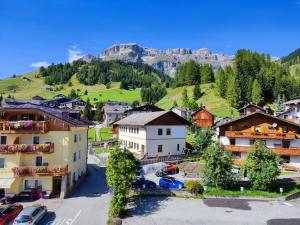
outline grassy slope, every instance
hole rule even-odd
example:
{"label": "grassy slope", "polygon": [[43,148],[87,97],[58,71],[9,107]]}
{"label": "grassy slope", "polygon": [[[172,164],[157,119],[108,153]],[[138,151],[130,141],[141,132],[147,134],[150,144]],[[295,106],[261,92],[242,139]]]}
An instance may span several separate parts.
{"label": "grassy slope", "polygon": [[[231,116],[232,114],[234,118],[238,116],[237,110],[229,106],[228,102],[224,99],[218,96],[217,97],[215,86],[214,84],[202,84],[201,87],[202,97],[196,102],[204,104],[208,110],[209,110],[213,113],[218,117]],[[158,106],[164,108],[164,109],[168,109],[172,107],[174,100],[176,100],[179,106],[180,104],[181,106],[181,98],[182,92],[184,87],[177,87],[179,88],[172,89],[168,89],[168,94],[161,100],[157,103]],[[189,86],[187,87],[186,87],[188,92],[188,96],[192,97],[193,93],[193,86]]]}
{"label": "grassy slope", "polygon": [[[61,93],[67,95],[69,94],[72,88],[80,91],[80,95],[84,101],[89,97],[91,102],[111,100],[131,103],[135,100],[141,101],[140,94],[140,89],[132,90],[119,90],[119,82],[112,83],[110,89],[106,89],[105,85],[98,85],[86,86],[79,83],[75,75],[71,78],[72,86],[63,85],[63,90],[51,92],[44,90],[48,85],[44,84],[43,78],[37,78],[34,76],[38,75],[38,72],[33,72],[14,78],[9,78],[4,80],[0,80],[0,92],[6,96],[10,94],[17,98],[30,98],[36,95],[42,96],[46,98],[50,98]],[[237,111],[229,106],[226,100],[217,96],[214,84],[205,84],[200,86],[203,93],[203,95],[198,101],[198,103],[202,103],[213,113],[218,117],[231,116],[237,116]],[[171,88],[167,89],[168,93],[157,105],[165,109],[170,109],[172,106],[175,99],[180,106],[181,102],[181,96],[183,87],[173,89]],[[13,85],[17,85],[16,92],[9,91],[7,87]],[[193,86],[187,87],[189,97],[192,96]],[[31,78],[32,82],[23,81],[23,77]],[[88,95],[82,95],[86,89],[88,91]]]}
{"label": "grassy slope", "polygon": [[290,66],[290,72],[292,76],[295,76],[296,69],[299,68],[300,70],[300,64],[298,64]]}

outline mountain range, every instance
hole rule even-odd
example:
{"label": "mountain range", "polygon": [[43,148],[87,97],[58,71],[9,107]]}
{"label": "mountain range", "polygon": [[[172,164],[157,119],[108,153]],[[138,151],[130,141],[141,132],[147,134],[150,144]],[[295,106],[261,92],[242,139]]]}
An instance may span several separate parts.
{"label": "mountain range", "polygon": [[86,55],[81,59],[88,62],[92,60],[99,60],[103,61],[112,60],[118,60],[132,62],[144,63],[150,65],[164,73],[170,75],[172,78],[176,72],[176,68],[182,64],[188,62],[189,60],[193,60],[201,64],[211,64],[213,68],[216,72],[220,67],[223,67],[232,63],[234,59],[234,56],[227,56],[223,54],[219,54],[213,53],[207,48],[201,48],[194,51],[188,48],[181,48],[162,50],[157,49],[153,48],[143,47],[137,44],[133,43],[126,44],[120,44],[114,45],[103,52],[96,57],[91,55]]}

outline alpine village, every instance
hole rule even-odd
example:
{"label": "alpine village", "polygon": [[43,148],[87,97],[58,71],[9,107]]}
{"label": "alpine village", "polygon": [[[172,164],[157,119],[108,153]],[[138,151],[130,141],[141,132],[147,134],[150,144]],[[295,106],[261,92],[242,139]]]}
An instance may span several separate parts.
{"label": "alpine village", "polygon": [[[118,224],[127,215],[129,200],[134,196],[162,195],[167,196],[180,196],[190,198],[208,198],[212,196],[230,196],[293,199],[300,195],[300,184],[298,180],[300,169],[300,71],[299,63],[300,49],[280,59],[246,50],[238,50],[234,57],[227,59],[224,64],[216,64],[217,60],[200,63],[192,59],[178,64],[173,72],[168,74],[153,65],[123,60],[119,57],[129,52],[134,54],[140,46],[136,44],[126,44],[111,47],[106,52],[107,59],[83,57],[71,63],[50,65],[31,73],[11,77],[0,81],[1,97],[0,120],[0,187],[1,203],[6,204],[26,200],[46,202],[55,199],[65,199],[72,195],[97,171],[94,166],[105,169],[100,179],[107,179],[107,190],[110,194],[110,205],[107,219],[109,224]],[[174,55],[189,55],[191,50],[183,49],[172,50]],[[202,50],[202,56],[206,58],[213,57],[211,52]],[[97,185],[93,181],[88,185]],[[94,164],[91,166],[90,157]]]}

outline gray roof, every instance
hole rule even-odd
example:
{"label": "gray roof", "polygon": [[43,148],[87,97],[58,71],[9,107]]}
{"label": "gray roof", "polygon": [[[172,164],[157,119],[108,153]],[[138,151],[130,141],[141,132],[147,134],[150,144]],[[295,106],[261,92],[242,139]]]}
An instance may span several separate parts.
{"label": "gray roof", "polygon": [[131,109],[131,106],[126,106],[118,105],[116,106],[104,106],[103,109],[104,113],[111,113],[118,114],[122,114],[126,111]]}
{"label": "gray roof", "polygon": [[294,99],[286,102],[282,104],[287,105],[292,104],[296,104],[300,103],[300,99],[298,98],[299,99]]}
{"label": "gray roof", "polygon": [[114,124],[121,125],[130,125],[143,126],[157,118],[169,112],[170,111],[160,111],[156,112],[149,112],[133,114],[129,116],[114,123]]}
{"label": "gray roof", "polygon": [[69,117],[69,113],[79,113],[79,111],[73,110],[66,110],[49,107],[41,106],[30,104],[24,104],[22,105],[16,105],[10,106],[0,107],[0,111],[13,110],[37,110],[48,114],[64,121],[76,126],[83,126],[92,124],[90,122],[82,119],[76,119],[70,116]]}

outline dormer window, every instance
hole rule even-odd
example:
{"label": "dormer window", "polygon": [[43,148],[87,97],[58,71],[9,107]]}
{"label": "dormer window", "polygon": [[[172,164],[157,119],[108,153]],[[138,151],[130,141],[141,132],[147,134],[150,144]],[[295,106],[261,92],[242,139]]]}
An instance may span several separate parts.
{"label": "dormer window", "polygon": [[260,127],[255,127],[255,132],[258,133],[260,132]]}
{"label": "dormer window", "polygon": [[283,127],[283,133],[288,133],[288,127]]}

